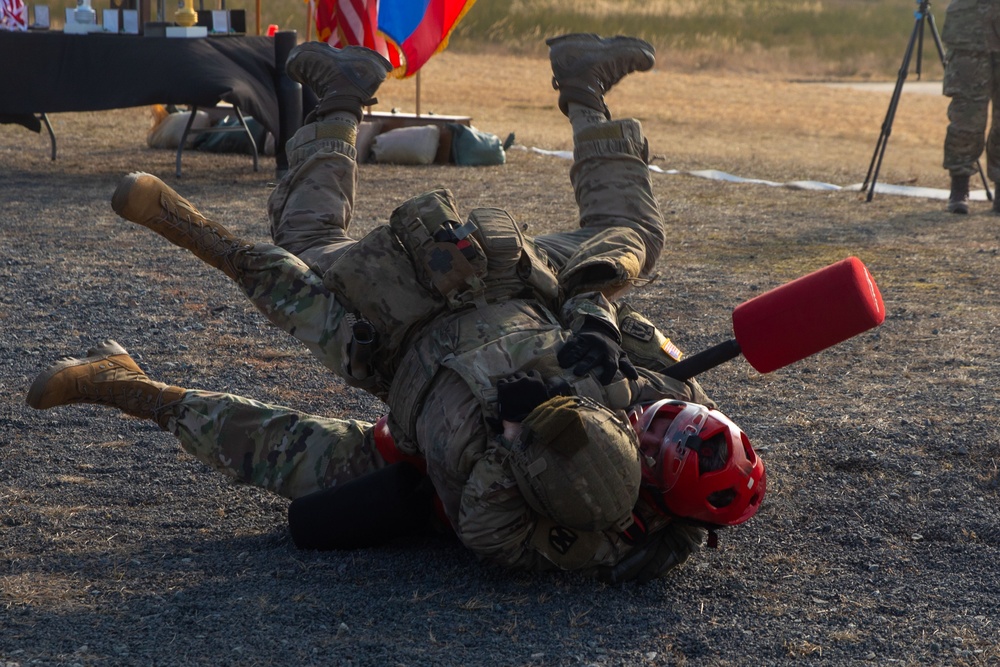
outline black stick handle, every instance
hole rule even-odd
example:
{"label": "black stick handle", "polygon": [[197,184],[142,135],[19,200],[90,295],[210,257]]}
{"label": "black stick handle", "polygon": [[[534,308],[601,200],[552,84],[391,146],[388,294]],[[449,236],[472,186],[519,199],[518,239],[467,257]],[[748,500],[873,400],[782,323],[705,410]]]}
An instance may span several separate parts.
{"label": "black stick handle", "polygon": [[741,347],[735,339],[731,339],[684,359],[670,367],[664,372],[667,376],[680,380],[687,380],[711,368],[733,359],[741,354]]}

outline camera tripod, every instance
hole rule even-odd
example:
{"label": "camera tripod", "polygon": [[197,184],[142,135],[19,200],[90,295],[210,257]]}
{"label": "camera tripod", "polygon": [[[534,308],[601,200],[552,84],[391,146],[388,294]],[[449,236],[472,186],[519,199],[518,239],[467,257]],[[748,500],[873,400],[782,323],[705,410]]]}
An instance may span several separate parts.
{"label": "camera tripod", "polygon": [[[940,36],[933,16],[930,10],[930,0],[916,0],[918,8],[915,14],[915,24],[907,45],[889,106],[881,127],[881,132],[864,182],[861,187],[861,192],[867,192],[866,201],[870,202],[874,194],[876,183],[891,131],[903,86],[907,77],[915,46],[917,51],[915,70],[918,79],[920,78],[925,24],[929,26],[942,66],[945,64],[945,55]],[[980,162],[977,159],[977,168],[989,201],[993,198]]]}

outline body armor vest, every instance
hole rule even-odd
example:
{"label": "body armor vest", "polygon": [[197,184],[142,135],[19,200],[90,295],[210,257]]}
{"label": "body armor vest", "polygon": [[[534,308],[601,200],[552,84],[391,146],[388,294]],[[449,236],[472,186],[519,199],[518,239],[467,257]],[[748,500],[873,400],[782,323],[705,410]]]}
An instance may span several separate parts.
{"label": "body armor vest", "polygon": [[[558,280],[543,257],[526,240],[514,220],[501,209],[475,209],[464,223],[459,219],[452,195],[448,190],[436,190],[407,201],[393,212],[389,225],[377,228],[344,252],[324,275],[324,283],[358,322],[368,323],[375,334],[364,354],[366,363],[345,369],[347,377],[384,398],[403,356],[429,325],[445,316],[473,308],[482,310],[493,304],[513,299],[532,299],[547,308],[556,308],[559,301]],[[356,350],[345,356],[357,360]]]}

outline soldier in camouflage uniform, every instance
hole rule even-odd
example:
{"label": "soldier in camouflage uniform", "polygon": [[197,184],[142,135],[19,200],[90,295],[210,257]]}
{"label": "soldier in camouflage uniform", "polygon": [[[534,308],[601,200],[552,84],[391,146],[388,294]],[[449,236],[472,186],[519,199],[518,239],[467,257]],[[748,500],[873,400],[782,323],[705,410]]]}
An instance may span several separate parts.
{"label": "soldier in camouflage uniform", "polygon": [[[294,49],[286,66],[291,77],[310,86],[322,101],[287,147],[291,167],[268,202],[275,245],[246,242],[208,218],[154,176],[133,173],[118,187],[111,204],[121,216],[150,228],[230,276],[269,320],[304,343],[323,364],[389,403],[388,427],[398,454],[421,459],[458,539],[483,559],[518,569],[583,569],[616,580],[659,576],[685,560],[700,543],[704,533],[640,500],[637,439],[622,410],[665,397],[713,405],[695,381],[679,382],[660,373],[679,356],[669,340],[642,316],[613,301],[649,274],[661,251],[665,234],[649,180],[646,142],[636,120],[612,121],[602,95],[627,73],[653,67],[652,47],[638,39],[572,35],[548,41],[559,105],[574,126],[575,162],[570,174],[581,211],[579,230],[529,239],[500,209],[477,209],[463,222],[449,191],[433,191],[402,204],[387,225],[356,241],[347,235],[357,173],[353,141],[362,110],[390,69],[387,61],[365,49],[308,43]],[[371,423],[317,417],[231,395],[170,386],[151,380],[116,342],[107,341],[82,359],[63,359],[41,373],[30,389],[27,403],[39,409],[79,402],[102,403],[154,421],[178,437],[184,450],[233,478],[296,499],[370,477],[387,466]]]}
{"label": "soldier in camouflage uniform", "polygon": [[[997,105],[1000,100],[1000,0],[952,0],[947,9],[942,39],[947,49],[943,93],[951,98],[948,109],[949,122],[944,147],[944,167],[951,174],[951,191],[947,208],[951,212],[966,215],[969,211],[968,199],[970,177],[977,173],[977,162],[985,147],[987,158],[987,177],[996,184],[1000,179],[1000,112]],[[985,140],[991,100],[993,104],[992,120],[988,136]],[[994,198],[993,210],[1000,214],[1000,199]]]}

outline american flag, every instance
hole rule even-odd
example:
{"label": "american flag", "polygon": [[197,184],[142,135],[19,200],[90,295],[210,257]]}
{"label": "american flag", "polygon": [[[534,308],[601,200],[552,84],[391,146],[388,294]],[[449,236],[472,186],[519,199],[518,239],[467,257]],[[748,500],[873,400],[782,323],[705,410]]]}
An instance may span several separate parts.
{"label": "american flag", "polygon": [[26,6],[22,0],[0,0],[0,29],[14,31],[27,31],[27,10]]}
{"label": "american flag", "polygon": [[395,68],[401,65],[399,53],[395,46],[387,42],[378,31],[378,10],[379,0],[317,0],[316,11],[316,22],[319,39],[337,48],[341,48],[348,45],[361,45],[376,51],[388,59]]}

